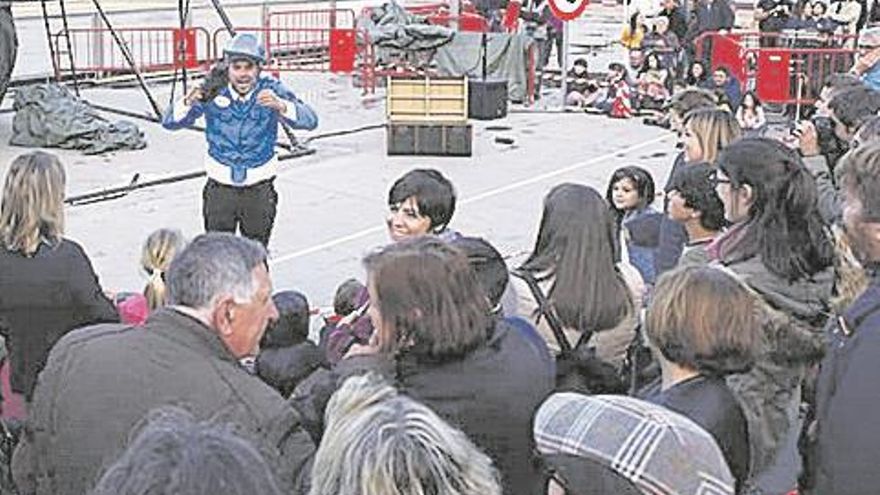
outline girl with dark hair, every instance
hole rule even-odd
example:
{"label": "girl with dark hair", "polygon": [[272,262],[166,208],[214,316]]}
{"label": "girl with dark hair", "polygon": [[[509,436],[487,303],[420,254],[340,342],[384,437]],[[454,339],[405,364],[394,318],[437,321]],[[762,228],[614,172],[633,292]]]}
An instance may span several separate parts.
{"label": "girl with dark hair", "polygon": [[712,81],[707,72],[705,65],[702,61],[696,60],[691,65],[688,70],[685,80],[687,86],[705,89],[712,89],[713,85]]}
{"label": "girl with dark hair", "polygon": [[637,269],[646,284],[653,285],[655,279],[654,256],[659,243],[660,227],[663,215],[655,210],[651,205],[654,200],[655,188],[653,179],[648,171],[638,166],[627,166],[618,169],[613,173],[606,194],[606,199],[615,218],[617,229],[615,239],[618,240],[622,259],[631,263]]}
{"label": "girl with dark hair", "polygon": [[766,119],[761,102],[755,91],[749,91],[744,94],[740,107],[736,110],[736,118],[743,130],[760,130],[766,123]]}
{"label": "girl with dark hair", "polygon": [[544,208],[535,245],[530,255],[517,271],[520,276],[511,278],[518,299],[518,311],[521,316],[534,323],[554,354],[558,353],[561,347],[541,310],[538,300],[524,277],[531,277],[543,293],[561,325],[570,347],[594,347],[598,358],[619,368],[623,360],[626,347],[634,333],[636,308],[640,306],[642,283],[638,274],[630,265],[615,263],[615,223],[607,205],[598,192],[586,186],[574,184],[563,184],[553,188],[544,200]]}
{"label": "girl with dark hair", "polygon": [[733,143],[722,151],[717,161],[716,190],[724,205],[726,218],[733,226],[709,247],[710,256],[717,260],[762,297],[767,315],[763,331],[767,336],[753,372],[732,377],[730,383],[741,399],[750,420],[753,468],[759,486],[771,493],[794,484],[800,464],[794,440],[799,432],[798,415],[801,398],[800,384],[806,374],[806,368],[820,359],[823,346],[821,331],[828,314],[833,285],[833,245],[818,210],[817,191],[813,177],[804,166],[799,155],[782,144],[766,138],[748,138]]}
{"label": "girl with dark hair", "polygon": [[638,75],[638,85],[639,103],[640,109],[644,109],[659,110],[670,96],[667,87],[669,76],[669,72],[664,66],[660,57],[655,52],[651,52],[646,56]]}

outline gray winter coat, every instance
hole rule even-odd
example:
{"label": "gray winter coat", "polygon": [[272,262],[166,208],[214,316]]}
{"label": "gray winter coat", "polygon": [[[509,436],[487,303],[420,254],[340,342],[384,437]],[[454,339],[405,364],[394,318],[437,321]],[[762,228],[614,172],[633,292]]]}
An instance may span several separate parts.
{"label": "gray winter coat", "polygon": [[829,268],[811,277],[789,282],[769,272],[758,255],[748,259],[727,264],[727,268],[762,297],[767,304],[763,325],[764,339],[762,351],[753,369],[749,373],[728,376],[728,384],[741,401],[748,421],[752,458],[751,476],[760,475],[773,461],[794,426],[790,412],[797,409],[801,400],[801,382],[806,375],[807,367],[820,361],[823,351],[823,339],[821,330],[828,313],[828,304],[833,288],[833,270]]}
{"label": "gray winter coat", "polygon": [[235,426],[239,434],[253,442],[276,472],[278,482],[286,493],[304,493],[309,461],[314,453],[314,444],[301,427],[298,415],[276,391],[245,371],[212,330],[198,320],[166,307],[153,313],[144,326],[98,325],[77,330],[64,336],[52,350],[37,385],[26,429],[13,461],[15,480],[23,494],[83,495],[96,483],[103,469],[122,454],[132,430],[149,411],[159,406],[172,404],[184,408],[200,419],[212,419]]}

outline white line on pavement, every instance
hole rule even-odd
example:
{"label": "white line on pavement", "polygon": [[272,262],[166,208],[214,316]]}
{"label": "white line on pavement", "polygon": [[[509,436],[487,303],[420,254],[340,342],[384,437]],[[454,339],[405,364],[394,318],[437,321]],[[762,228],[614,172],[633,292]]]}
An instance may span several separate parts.
{"label": "white line on pavement", "polygon": [[[503,186],[495,188],[462,200],[459,204],[464,205],[487,199],[517,189],[563,175],[613,157],[617,155],[630,153],[637,150],[660,142],[673,137],[670,135],[666,135],[652,139],[576,163],[566,167],[541,174]],[[274,266],[324,250],[384,231],[386,227],[380,224],[374,227],[368,228],[303,249],[271,258],[269,264]]]}

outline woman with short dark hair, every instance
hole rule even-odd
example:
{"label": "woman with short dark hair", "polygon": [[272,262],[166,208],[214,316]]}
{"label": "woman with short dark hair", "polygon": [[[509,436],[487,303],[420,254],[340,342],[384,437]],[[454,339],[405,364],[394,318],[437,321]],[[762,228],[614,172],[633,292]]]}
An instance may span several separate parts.
{"label": "woman with short dark hair", "polygon": [[660,365],[661,378],[640,393],[641,397],[687,416],[712,434],[724,455],[740,488],[747,478],[750,459],[747,424],[743,411],[723,379],[726,375],[748,371],[754,363],[760,337],[756,313],[756,298],[735,278],[717,268],[705,267],[684,267],[668,273],[661,277],[647,315],[646,332],[649,344]]}

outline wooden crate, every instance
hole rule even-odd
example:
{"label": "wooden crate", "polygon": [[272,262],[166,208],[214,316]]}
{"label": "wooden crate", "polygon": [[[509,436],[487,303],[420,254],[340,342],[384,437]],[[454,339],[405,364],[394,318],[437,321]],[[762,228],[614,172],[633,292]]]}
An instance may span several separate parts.
{"label": "wooden crate", "polygon": [[441,78],[433,77],[415,78],[389,77],[387,89],[386,110],[389,123],[405,122],[410,123],[445,124],[462,124],[468,121],[468,89],[467,78]]}

